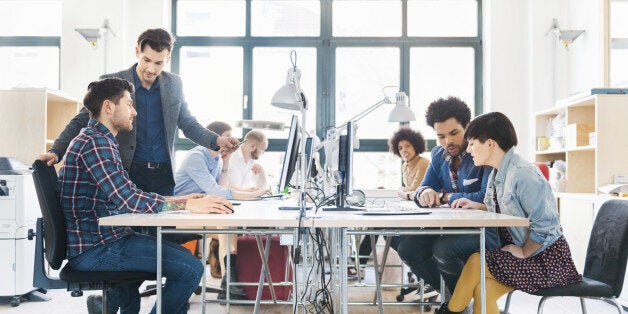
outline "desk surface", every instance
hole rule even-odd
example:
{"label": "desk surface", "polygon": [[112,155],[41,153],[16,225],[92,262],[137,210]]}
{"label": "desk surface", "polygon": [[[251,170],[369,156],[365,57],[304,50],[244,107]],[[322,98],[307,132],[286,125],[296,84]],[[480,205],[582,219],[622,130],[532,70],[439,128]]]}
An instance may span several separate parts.
{"label": "desk surface", "polygon": [[[424,215],[383,215],[373,216],[361,215],[357,212],[326,212],[309,210],[307,214],[309,218],[303,221],[303,227],[371,227],[394,228],[421,227],[487,227],[510,226],[529,226],[528,219],[512,216],[475,210],[454,210],[447,208],[426,209],[432,214]],[[200,226],[213,227],[298,227],[297,211],[283,210],[278,210],[279,202],[257,201],[253,202],[242,202],[240,206],[235,206],[234,214],[192,214],[184,212],[175,214],[125,214],[100,218],[99,222],[103,225],[138,226],[171,226],[196,228]]]}

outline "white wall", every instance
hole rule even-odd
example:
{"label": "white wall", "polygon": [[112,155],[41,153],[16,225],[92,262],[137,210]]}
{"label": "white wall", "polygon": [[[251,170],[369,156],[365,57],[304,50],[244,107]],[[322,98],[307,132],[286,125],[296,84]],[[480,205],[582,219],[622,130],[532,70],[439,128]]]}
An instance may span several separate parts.
{"label": "white wall", "polygon": [[[600,7],[603,0],[538,0],[526,1],[508,0],[492,1],[484,1],[484,59],[485,69],[484,92],[486,111],[502,111],[513,121],[520,140],[518,152],[529,159],[533,159],[535,143],[534,134],[534,113],[554,106],[556,101],[590,88],[602,86],[601,68],[602,36]],[[587,31],[570,46],[567,52],[552,34],[545,36],[552,23],[552,18],[557,18],[561,29],[583,29]]]}
{"label": "white wall", "polygon": [[[66,92],[78,98],[82,98],[89,82],[96,80],[101,74],[114,72],[129,68],[136,61],[135,50],[136,41],[139,34],[146,29],[163,27],[170,30],[171,1],[165,0],[64,0],[62,8],[63,19],[62,24],[61,49],[61,90]],[[104,68],[104,49],[102,41],[98,43],[98,47],[94,50],[81,35],[76,32],[75,28],[100,28],[105,18],[107,19],[116,36],[108,35],[107,40],[107,69]]]}

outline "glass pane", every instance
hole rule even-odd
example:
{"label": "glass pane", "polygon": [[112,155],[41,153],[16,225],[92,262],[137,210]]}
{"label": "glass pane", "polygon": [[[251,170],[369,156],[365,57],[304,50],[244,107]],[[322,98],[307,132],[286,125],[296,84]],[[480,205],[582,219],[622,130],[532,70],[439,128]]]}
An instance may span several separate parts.
{"label": "glass pane", "polygon": [[354,186],[358,189],[397,189],[402,185],[401,176],[401,160],[389,152],[355,152],[353,165],[354,173]]}
{"label": "glass pane", "polygon": [[0,1],[0,36],[60,36],[61,32],[62,12],[61,1]]}
{"label": "glass pane", "polygon": [[2,69],[2,75],[0,75],[0,89],[6,89],[14,87],[46,87],[52,89],[59,89],[59,47],[0,47],[0,69]]}
{"label": "glass pane", "polygon": [[179,0],[177,3],[177,36],[245,36],[245,9],[246,11],[245,1],[241,0],[225,0],[221,1],[215,0],[198,1],[188,0]]}
{"label": "glass pane", "polygon": [[625,18],[628,16],[628,1],[612,1],[611,3],[610,16],[610,24],[611,38],[628,38],[628,19]]}
{"label": "glass pane", "polygon": [[[206,125],[210,122],[218,120],[228,123],[233,127],[236,121],[242,119],[243,103],[243,49],[239,47],[182,47],[180,53],[180,72],[182,76],[185,96],[192,113],[202,125]],[[233,136],[239,137],[241,134],[239,129],[233,128]]]}
{"label": "glass pane", "polygon": [[401,1],[397,0],[337,0],[332,2],[333,18],[332,32],[333,36],[346,37],[398,37],[402,35],[401,16],[402,12]]}
{"label": "glass pane", "polygon": [[611,86],[616,87],[628,87],[628,71],[625,70],[628,69],[628,49],[611,49],[611,69],[610,73],[611,77]]}
{"label": "glass pane", "polygon": [[442,97],[455,96],[464,101],[469,107],[474,117],[475,74],[474,53],[474,48],[410,48],[410,93],[409,102],[417,117],[417,121],[409,123],[412,127],[419,130],[425,138],[436,139],[433,129],[425,124],[425,111],[428,105],[435,100]]}
{"label": "glass pane", "polygon": [[477,36],[477,22],[478,18],[477,13],[477,1],[473,0],[408,0],[408,36],[429,37],[473,37]]}
{"label": "glass pane", "polygon": [[251,3],[251,36],[298,36],[315,37],[320,35],[320,1],[316,0],[303,0],[299,1],[289,0],[253,0]]}
{"label": "glass pane", "polygon": [[[400,50],[396,48],[384,47],[367,47],[363,48],[336,48],[336,67],[335,78],[336,82],[335,103],[335,125],[338,126],[380,101],[384,98],[383,89],[388,86],[397,86],[393,88],[384,89],[394,100],[394,95],[398,89],[400,73]],[[394,108],[386,103],[357,122],[357,138],[388,138],[399,125],[395,123],[388,123],[389,112]]]}
{"label": "glass pane", "polygon": [[[276,121],[285,123],[288,128],[292,115],[298,115],[300,120],[301,112],[274,107],[270,103],[275,92],[286,83],[286,74],[292,66],[290,59],[290,52],[295,49],[297,53],[297,66],[301,71],[300,85],[305,95],[308,104],[306,130],[316,130],[316,120],[317,86],[316,82],[317,74],[317,53],[316,48],[258,47],[253,49],[253,97],[252,101],[253,111],[253,119],[258,120]],[[269,138],[287,138],[287,133],[276,131],[266,130],[265,132]]]}

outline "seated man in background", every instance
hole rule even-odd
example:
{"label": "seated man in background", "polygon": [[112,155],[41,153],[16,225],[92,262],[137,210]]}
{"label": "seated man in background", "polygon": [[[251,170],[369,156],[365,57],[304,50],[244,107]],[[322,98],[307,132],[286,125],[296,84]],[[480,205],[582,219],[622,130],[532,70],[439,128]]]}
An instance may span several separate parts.
{"label": "seated man in background", "polygon": [[[154,213],[186,209],[193,213],[232,213],[232,205],[224,198],[213,196],[204,197],[200,194],[175,197],[166,197],[153,193],[147,193],[140,190],[132,183],[127,172],[123,167],[115,136],[120,131],[129,131],[133,129],[133,119],[136,115],[131,96],[134,90],[130,82],[115,77],[90,83],[83,102],[90,114],[90,121],[70,143],[59,175],[61,204],[64,212],[67,230],[67,253],[68,263],[77,270],[90,271],[140,271],[156,273],[156,238],[136,233],[130,227],[110,226],[99,226],[98,218],[125,213]],[[186,313],[188,298],[197,287],[204,270],[203,266],[189,251],[177,244],[163,240],[162,264],[163,274],[167,279],[164,289],[162,306],[164,313]],[[140,297],[138,289],[142,281],[116,287],[108,294],[111,310],[117,311],[118,306],[122,313],[138,313],[140,309]],[[153,306],[152,313],[156,310]]]}
{"label": "seated man in background", "polygon": [[260,189],[264,190],[268,188],[267,178],[264,169],[256,162],[266,150],[268,146],[268,141],[265,135],[260,130],[251,130],[245,136],[244,141],[239,150],[233,153],[230,159],[228,170],[229,187],[235,190],[246,191],[254,191]]}
{"label": "seated man in background", "polygon": [[[267,189],[258,189],[251,191],[246,191],[228,188],[228,171],[230,158],[232,151],[223,149],[217,152],[202,146],[198,146],[188,151],[175,175],[175,195],[181,195],[197,193],[220,196],[228,199],[251,200],[267,193]],[[227,252],[231,252],[230,263],[230,275],[232,281],[239,281],[235,265],[237,254],[237,235],[218,234],[220,261],[224,262],[219,269],[223,270],[221,288],[226,289],[225,265]],[[215,121],[206,126],[207,129],[221,136],[231,137],[231,126],[225,122]],[[241,287],[230,285],[231,294],[241,296],[245,294]],[[220,262],[212,260],[213,254],[210,260],[213,268]],[[228,236],[231,236],[229,251],[226,244]]]}
{"label": "seated man in background", "polygon": [[[449,97],[446,99],[440,98],[429,105],[426,111],[426,123],[435,130],[439,145],[433,148],[431,154],[431,162],[421,184],[414,193],[413,200],[421,207],[431,207],[449,204],[457,199],[464,197],[479,202],[483,200],[486,188],[486,184],[491,168],[475,166],[471,155],[466,153],[467,143],[464,136],[466,127],[471,119],[471,113],[466,103],[455,97]],[[422,278],[434,288],[440,289],[440,275],[442,275],[448,288],[453,291],[464,265],[463,261],[473,253],[479,251],[479,235],[413,235],[397,237],[391,246],[395,247],[401,258],[411,269],[418,278]],[[497,240],[495,230],[488,228],[486,238],[486,248],[496,248]]]}

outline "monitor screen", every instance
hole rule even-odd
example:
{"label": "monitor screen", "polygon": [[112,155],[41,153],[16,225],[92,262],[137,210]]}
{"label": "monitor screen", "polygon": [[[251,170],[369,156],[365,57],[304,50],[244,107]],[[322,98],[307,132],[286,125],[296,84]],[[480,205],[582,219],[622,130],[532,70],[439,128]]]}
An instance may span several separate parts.
{"label": "monitor screen", "polygon": [[284,191],[288,186],[293,173],[294,173],[299,149],[299,130],[298,120],[297,116],[293,115],[291,121],[289,133],[284,157],[280,177],[278,189],[280,193]]}
{"label": "monitor screen", "polygon": [[329,211],[346,211],[361,210],[360,208],[347,206],[346,203],[346,196],[353,194],[353,156],[354,130],[355,126],[353,122],[348,122],[346,126],[346,135],[340,135],[338,138],[338,156],[337,171],[339,180],[336,191],[335,207],[326,207],[322,210]]}

